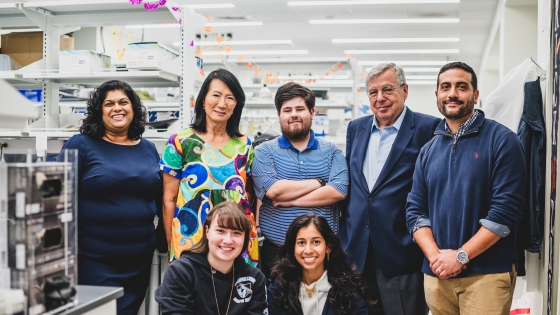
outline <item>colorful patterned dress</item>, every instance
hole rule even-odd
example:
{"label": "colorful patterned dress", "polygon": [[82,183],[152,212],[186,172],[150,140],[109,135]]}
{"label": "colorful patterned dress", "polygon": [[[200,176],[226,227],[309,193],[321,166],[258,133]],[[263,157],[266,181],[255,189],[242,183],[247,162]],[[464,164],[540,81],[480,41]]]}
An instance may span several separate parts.
{"label": "colorful patterned dress", "polygon": [[168,141],[160,161],[160,169],[180,180],[180,184],[172,226],[172,237],[169,255],[171,261],[179,257],[182,251],[190,248],[200,241],[204,232],[203,223],[208,213],[213,206],[224,201],[230,201],[239,204],[245,211],[253,225],[250,235],[250,241],[246,252],[242,254],[246,262],[254,266],[258,263],[258,242],[254,216],[245,191],[247,177],[251,175],[250,165],[253,159],[253,150],[250,141],[247,137],[231,138],[227,144],[219,150],[206,143],[189,128],[173,134]]}

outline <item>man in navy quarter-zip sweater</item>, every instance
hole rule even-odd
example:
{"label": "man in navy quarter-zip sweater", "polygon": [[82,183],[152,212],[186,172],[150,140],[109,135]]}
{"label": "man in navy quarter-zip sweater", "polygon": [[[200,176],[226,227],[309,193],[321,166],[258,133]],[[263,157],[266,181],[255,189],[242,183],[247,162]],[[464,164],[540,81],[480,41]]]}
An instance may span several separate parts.
{"label": "man in navy quarter-zip sweater", "polygon": [[425,256],[423,267],[426,300],[433,315],[466,315],[477,314],[494,315],[509,314],[515,285],[516,273],[515,233],[517,225],[521,217],[526,176],[522,146],[516,134],[497,122],[485,118],[482,111],[474,110],[478,95],[476,75],[470,66],[460,62],[453,62],[442,67],[438,75],[438,83],[436,92],[438,109],[446,119],[439,124],[433,139],[422,148],[415,167],[412,189],[407,200],[406,220],[409,231],[422,250]]}

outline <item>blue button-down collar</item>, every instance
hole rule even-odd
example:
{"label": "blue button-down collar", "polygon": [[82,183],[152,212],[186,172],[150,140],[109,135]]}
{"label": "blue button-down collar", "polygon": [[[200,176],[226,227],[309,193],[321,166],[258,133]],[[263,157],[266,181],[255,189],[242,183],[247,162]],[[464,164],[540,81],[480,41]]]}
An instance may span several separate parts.
{"label": "blue button-down collar", "polygon": [[[407,109],[406,105],[396,122],[392,125],[397,131],[401,129],[400,128],[404,119]],[[371,131],[372,134],[374,131],[379,129],[375,116],[374,114],[373,121]]]}
{"label": "blue button-down collar", "polygon": [[[286,137],[282,134],[278,139],[278,143],[280,148],[286,149],[291,148],[297,151],[299,151],[298,149],[294,147]],[[318,148],[318,141],[314,134],[313,130],[310,130],[310,136],[309,141],[307,146],[303,151],[307,150],[309,149],[314,150]]]}

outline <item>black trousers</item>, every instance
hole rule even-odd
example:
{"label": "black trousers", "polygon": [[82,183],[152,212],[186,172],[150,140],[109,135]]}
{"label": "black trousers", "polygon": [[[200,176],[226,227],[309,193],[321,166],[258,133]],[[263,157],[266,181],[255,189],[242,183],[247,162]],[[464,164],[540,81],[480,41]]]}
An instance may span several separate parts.
{"label": "black trousers", "polygon": [[262,245],[260,252],[260,256],[261,270],[265,276],[267,281],[267,285],[269,285],[271,281],[270,280],[271,272],[273,267],[278,259],[279,246],[269,241],[265,238]]}
{"label": "black trousers", "polygon": [[371,243],[369,243],[364,270],[362,274],[372,301],[378,299],[376,304],[368,308],[368,315],[427,315],[429,310],[425,300],[423,280],[424,274],[420,271],[410,274],[392,277],[385,276],[377,264],[376,256]]}

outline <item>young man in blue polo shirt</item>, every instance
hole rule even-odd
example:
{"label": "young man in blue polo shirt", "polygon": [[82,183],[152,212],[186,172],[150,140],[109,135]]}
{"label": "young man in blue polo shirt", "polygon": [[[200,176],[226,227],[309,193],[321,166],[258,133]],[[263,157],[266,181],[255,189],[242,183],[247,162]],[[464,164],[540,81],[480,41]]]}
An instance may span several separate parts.
{"label": "young man in blue polo shirt", "polygon": [[515,234],[518,223],[521,218],[526,175],[524,153],[517,135],[499,123],[485,118],[483,112],[474,109],[479,94],[476,76],[472,68],[460,61],[443,66],[438,75],[436,96],[439,110],[445,118],[436,129],[434,138],[423,147],[417,160],[413,178],[413,186],[408,198],[406,218],[409,231],[425,255],[423,267],[425,292],[427,303],[433,315],[505,315],[509,314],[516,280],[516,261]]}
{"label": "young man in blue polo shirt", "polygon": [[297,83],[287,83],[279,88],[275,97],[275,104],[278,114],[282,133],[280,137],[263,143],[256,148],[252,169],[255,191],[257,196],[262,202],[259,212],[259,226],[265,238],[260,254],[263,272],[269,280],[271,269],[275,262],[279,247],[283,244],[286,231],[292,220],[303,213],[314,212],[325,217],[334,231],[338,232],[339,215],[337,203],[346,197],[348,188],[348,175],[346,161],[341,150],[334,144],[316,137],[311,129],[315,103],[315,95],[307,88]]}

